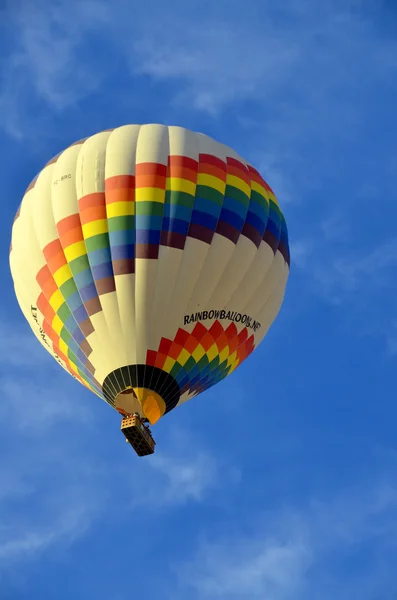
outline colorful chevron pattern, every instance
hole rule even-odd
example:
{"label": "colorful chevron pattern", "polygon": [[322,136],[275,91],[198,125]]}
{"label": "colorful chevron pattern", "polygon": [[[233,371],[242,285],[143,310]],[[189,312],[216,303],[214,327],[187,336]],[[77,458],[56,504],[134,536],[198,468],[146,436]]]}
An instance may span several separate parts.
{"label": "colorful chevron pattern", "polygon": [[[68,207],[54,223],[57,239],[47,237],[41,245],[39,265],[35,279],[41,293],[28,303],[41,315],[40,327],[51,343],[54,357],[60,360],[70,373],[95,393],[103,397],[103,373],[98,378],[96,360],[91,361],[95,317],[103,312],[103,298],[108,294],[117,293],[116,277],[135,275],[138,260],[157,261],[161,246],[183,251],[189,238],[211,245],[216,233],[236,245],[240,238],[247,238],[256,249],[265,244],[275,253],[280,253],[289,269],[290,256],[286,223],[273,192],[256,169],[230,156],[225,158],[203,151],[195,158],[171,153],[164,162],[136,161],[129,174],[104,175],[102,170],[101,191],[82,194],[70,211]],[[146,365],[167,373],[175,380],[181,396],[186,393],[196,395],[215,384],[236,368],[255,348],[255,334],[243,324],[212,322],[206,327],[202,321],[192,327],[184,328],[183,315],[175,337],[162,337],[158,348],[147,348]],[[24,212],[24,200],[13,222],[16,230]],[[25,195],[34,193],[40,177],[36,177],[28,187]],[[54,168],[62,153],[47,163],[46,168]],[[16,236],[13,235],[10,253],[15,253]],[[73,145],[83,149],[89,138]],[[60,178],[61,185],[64,177],[73,178],[74,174],[66,174]],[[13,273],[20,272],[22,260]],[[175,403],[175,390],[171,405]]]}

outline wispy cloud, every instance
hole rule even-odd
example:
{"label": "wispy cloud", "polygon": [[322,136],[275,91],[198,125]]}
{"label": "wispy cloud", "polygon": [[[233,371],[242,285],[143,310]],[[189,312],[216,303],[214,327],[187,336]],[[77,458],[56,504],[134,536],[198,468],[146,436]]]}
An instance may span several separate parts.
{"label": "wispy cloud", "polygon": [[96,89],[101,82],[104,73],[84,53],[83,46],[87,36],[106,27],[109,12],[105,4],[99,0],[90,0],[82,2],[70,2],[66,17],[64,1],[58,0],[50,3],[40,0],[33,4],[25,0],[19,0],[9,4],[5,11],[5,20],[14,32],[14,47],[4,67],[0,98],[0,107],[3,114],[7,114],[7,119],[1,121],[9,134],[19,138],[23,137],[23,130],[29,122],[35,109],[35,99],[42,101],[53,110],[60,110],[75,103]]}
{"label": "wispy cloud", "polygon": [[225,486],[235,483],[239,478],[238,471],[227,466],[221,465],[217,457],[207,450],[201,441],[196,439],[193,432],[179,429],[173,427],[163,444],[163,448],[143,467],[149,470],[145,475],[145,485],[140,487],[140,495],[133,500],[134,503],[143,504],[149,508],[163,510],[184,505],[190,502],[198,503],[208,501],[211,494],[220,486]]}
{"label": "wispy cloud", "polygon": [[[397,531],[397,490],[391,485],[382,481],[363,489],[347,490],[340,496],[320,502],[314,501],[304,508],[282,510],[264,515],[257,514],[237,532],[235,526],[229,535],[219,540],[210,538],[202,544],[196,558],[182,569],[184,586],[194,590],[195,598],[202,600],[212,600],[223,598],[265,598],[269,600],[313,600],[320,597],[325,599],[337,597],[344,600],[353,597],[359,597],[368,600],[390,597],[382,594],[392,592],[394,577],[394,567],[397,550],[395,539]],[[368,564],[369,571],[357,579],[356,564]],[[248,528],[252,535],[243,533]]]}

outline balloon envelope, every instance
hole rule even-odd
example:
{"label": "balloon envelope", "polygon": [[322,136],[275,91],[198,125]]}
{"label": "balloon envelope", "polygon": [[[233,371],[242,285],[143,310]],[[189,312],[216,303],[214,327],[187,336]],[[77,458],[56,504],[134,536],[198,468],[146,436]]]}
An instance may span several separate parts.
{"label": "balloon envelope", "polygon": [[179,127],[127,125],[79,140],[50,161],[28,187],[13,224],[10,263],[18,303],[38,340],[63,368],[122,414],[140,413],[153,423],[175,407],[217,383],[235,370],[263,339],[281,307],[289,272],[290,261],[286,223],[272,190],[255,169],[231,149],[206,136]]}

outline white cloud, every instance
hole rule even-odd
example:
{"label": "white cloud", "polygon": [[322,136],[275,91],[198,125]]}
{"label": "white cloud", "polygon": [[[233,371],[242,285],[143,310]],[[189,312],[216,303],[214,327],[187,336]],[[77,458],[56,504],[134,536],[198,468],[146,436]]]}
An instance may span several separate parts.
{"label": "white cloud", "polygon": [[106,4],[98,0],[66,3],[62,0],[56,0],[50,3],[42,0],[32,3],[27,0],[18,0],[6,7],[6,18],[15,37],[14,47],[9,56],[3,70],[3,79],[0,97],[0,109],[7,117],[3,124],[9,134],[21,139],[27,120],[26,110],[30,116],[31,104],[36,95],[54,110],[60,110],[76,102],[90,93],[100,85],[104,73],[95,61],[91,63],[81,51],[81,47],[87,35],[94,31],[105,29],[109,16]]}
{"label": "white cloud", "polygon": [[301,239],[290,243],[291,255],[293,258],[293,264],[301,268],[306,268],[308,261],[312,254],[313,250],[313,244],[310,240]]}
{"label": "white cloud", "polygon": [[[314,501],[304,508],[280,510],[266,515],[255,514],[241,524],[238,532],[233,526],[228,535],[220,539],[207,539],[201,546],[194,560],[181,566],[181,585],[195,592],[194,598],[198,600],[208,600],[236,598],[265,598],[271,600],[316,600],[320,597],[325,600],[337,597],[344,600],[354,597],[370,600],[386,597],[374,595],[386,591],[390,593],[393,582],[397,545],[395,541],[397,532],[397,489],[390,484],[379,482],[375,485],[362,489],[347,490],[339,497],[321,502]],[[369,570],[356,579],[353,567],[350,573],[348,566],[360,558],[371,565]]]}
{"label": "white cloud", "polygon": [[33,369],[40,365],[47,364],[51,362],[50,356],[42,347],[31,331],[27,323],[23,321],[22,313],[19,313],[18,318],[19,324],[17,321],[11,325],[4,321],[0,321],[0,355],[3,366],[11,367],[28,368]]}
{"label": "white cloud", "polygon": [[376,290],[392,282],[394,269],[397,264],[397,241],[392,239],[381,243],[369,250],[333,255],[333,248],[329,248],[328,257],[325,253],[317,255],[318,261],[313,267],[313,273],[319,286],[321,293],[333,302],[339,303],[350,295],[365,292],[367,297]]}
{"label": "white cloud", "polygon": [[179,18],[174,24],[168,22],[162,33],[159,27],[155,27],[152,34],[148,29],[142,41],[133,44],[138,61],[134,59],[132,65],[134,72],[149,75],[157,79],[171,79],[185,81],[186,86],[176,99],[188,103],[195,108],[214,114],[228,102],[244,99],[255,95],[259,87],[265,84],[268,89],[274,88],[291,72],[299,54],[299,49],[296,43],[292,41],[288,45],[268,26],[265,33],[259,36],[257,30],[249,35],[245,23],[238,21],[231,23],[226,14],[225,24],[214,21],[204,13],[202,16],[206,22],[185,22]]}
{"label": "white cloud", "polygon": [[163,510],[175,506],[183,505],[189,502],[200,502],[207,501],[210,495],[218,486],[236,482],[240,474],[234,469],[222,467],[216,457],[203,448],[191,432],[179,430],[173,428],[166,440],[162,441],[162,448],[148,461],[142,466],[145,470],[145,485],[140,486],[140,496],[134,498],[133,502],[150,508]]}

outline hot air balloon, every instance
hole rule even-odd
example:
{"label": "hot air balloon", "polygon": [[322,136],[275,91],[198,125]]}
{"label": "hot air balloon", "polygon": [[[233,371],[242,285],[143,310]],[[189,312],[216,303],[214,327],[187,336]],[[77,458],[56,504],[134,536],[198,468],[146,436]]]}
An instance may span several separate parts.
{"label": "hot air balloon", "polygon": [[290,268],[287,226],[274,193],[256,169],[228,147],[207,136],[179,127],[152,124],[123,126],[101,132],[74,143],[47,163],[28,187],[14,221],[9,262],[18,303],[35,336],[62,368],[121,414],[123,434],[140,456],[154,452],[154,442],[149,427],[173,409],[226,378],[248,357],[265,336],[282,305]]}

